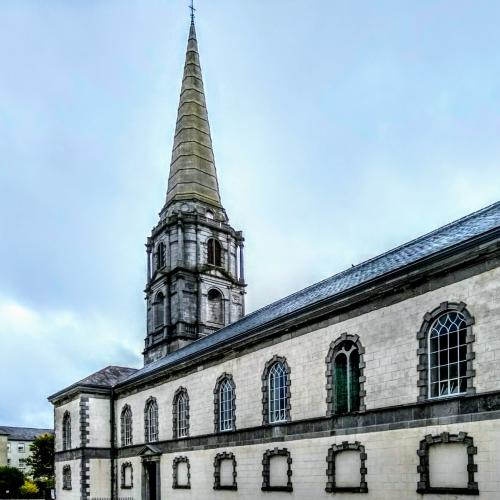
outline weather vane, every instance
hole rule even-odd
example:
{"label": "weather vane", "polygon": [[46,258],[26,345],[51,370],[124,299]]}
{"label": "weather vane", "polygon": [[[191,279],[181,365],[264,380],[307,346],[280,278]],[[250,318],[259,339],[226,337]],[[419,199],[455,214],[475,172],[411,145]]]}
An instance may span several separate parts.
{"label": "weather vane", "polygon": [[194,23],[195,13],[196,9],[194,7],[194,0],[191,0],[189,8],[191,11],[191,23]]}

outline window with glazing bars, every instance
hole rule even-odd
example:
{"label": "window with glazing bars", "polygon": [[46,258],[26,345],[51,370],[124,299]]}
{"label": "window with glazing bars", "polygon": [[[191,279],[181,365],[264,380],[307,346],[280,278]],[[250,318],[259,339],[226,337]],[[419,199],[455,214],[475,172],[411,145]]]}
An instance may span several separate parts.
{"label": "window with glazing bars", "polygon": [[286,421],[287,395],[287,382],[288,374],[285,367],[282,362],[276,362],[271,368],[269,372],[269,423],[283,422]]}
{"label": "window with glazing bars", "polygon": [[360,375],[358,350],[352,342],[346,341],[341,344],[338,350],[335,354],[334,363],[334,374],[335,398],[334,403],[335,413],[347,413],[359,410],[360,402],[360,385],[359,381]]}
{"label": "window with glazing bars", "polygon": [[466,372],[467,368],[467,344],[466,340],[467,332],[467,327],[465,318],[461,313],[452,311],[441,315],[436,319],[429,332],[428,344],[429,360],[429,393],[431,398],[447,396],[466,392],[467,388]]}
{"label": "window with glazing bars", "polygon": [[219,430],[222,431],[233,430],[233,389],[232,385],[228,379],[225,379],[221,384],[219,390]]}
{"label": "window with glazing bars", "polygon": [[148,401],[145,413],[145,420],[146,418],[145,427],[145,438],[146,442],[151,442],[158,441],[158,409],[157,404],[155,399]]}
{"label": "window with glazing bars", "polygon": [[122,446],[132,445],[132,413],[131,409],[129,405],[125,405],[122,411],[121,418],[122,440]]}
{"label": "window with glazing bars", "polygon": [[68,411],[66,411],[63,417],[62,430],[62,432],[63,450],[67,450],[71,449],[71,417]]}
{"label": "window with glazing bars", "polygon": [[183,392],[179,394],[177,401],[177,437],[188,437],[188,398],[186,393]]}

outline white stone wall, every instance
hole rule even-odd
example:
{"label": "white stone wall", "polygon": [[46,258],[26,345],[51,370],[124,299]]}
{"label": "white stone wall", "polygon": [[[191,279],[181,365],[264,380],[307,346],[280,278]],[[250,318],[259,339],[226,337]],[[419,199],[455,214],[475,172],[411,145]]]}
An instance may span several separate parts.
{"label": "white stone wall", "polygon": [[[120,459],[116,461],[117,465],[116,471],[117,477],[117,494],[119,499],[124,498],[142,499],[141,491],[142,471],[142,463],[140,457],[132,457],[125,459]],[[133,477],[132,488],[121,488],[121,470],[122,464],[128,462],[132,464],[133,472]],[[171,483],[171,475],[165,479]]]}
{"label": "white stone wall", "polygon": [[55,407],[55,416],[54,420],[55,436],[55,451],[62,451],[62,422],[65,412],[69,411],[71,418],[71,442],[72,448],[77,448],[81,446],[80,427],[80,398],[76,396],[76,398],[67,403],[57,407]]}
{"label": "white stone wall", "polygon": [[[367,500],[407,500],[424,498],[416,492],[419,475],[417,471],[419,460],[417,453],[420,441],[427,434],[439,434],[445,431],[455,434],[464,431],[469,433],[478,449],[475,459],[478,469],[475,478],[479,484],[480,498],[487,500],[498,500],[500,488],[500,457],[498,453],[500,446],[500,426],[497,420],[480,422],[437,426],[324,438],[283,442],[163,455],[161,459],[161,482],[162,498],[183,499],[215,499],[236,498],[244,500],[286,498],[301,500],[308,499],[331,499],[334,495],[325,492],[328,448],[333,444],[340,444],[344,441],[360,441],[365,447],[367,455],[367,472],[368,493],[360,496]],[[273,447],[286,448],[291,452],[293,493],[271,492],[262,492],[262,454]],[[237,492],[213,491],[213,461],[216,454],[223,451],[234,452],[237,463]],[[177,455],[188,456],[191,470],[191,490],[172,490],[172,461]],[[452,495],[425,494],[425,499],[432,500],[456,497]],[[140,498],[140,490],[135,478],[141,477],[136,472],[134,465],[134,498]],[[353,494],[336,493],[334,497],[340,500],[352,498]],[[134,464],[140,466],[140,461],[134,458]],[[461,476],[466,478],[466,469]]]}
{"label": "white stone wall", "polygon": [[89,483],[90,485],[90,498],[110,498],[111,492],[111,479],[110,460],[106,459],[92,459],[89,461],[90,479]]}
{"label": "white stone wall", "polygon": [[89,444],[86,446],[95,447],[101,447],[105,448],[110,446],[110,401],[106,398],[101,398],[89,397],[88,406],[89,404]]}
{"label": "white stone wall", "polygon": [[424,314],[445,301],[465,302],[469,311],[476,319],[473,329],[476,339],[474,343],[476,376],[473,382],[478,392],[498,390],[500,378],[500,268],[480,275],[328,327],[266,347],[251,353],[196,372],[187,376],[118,400],[116,410],[118,416],[124,404],[129,403],[133,410],[134,444],[144,442],[143,408],[148,396],[156,396],[159,406],[159,440],[172,439],[172,401],[175,390],[181,385],[187,388],[190,400],[190,436],[213,432],[213,390],[217,377],[224,372],[232,373],[236,387],[236,424],[238,429],[262,425],[261,374],[267,361],[275,355],[285,356],[291,370],[291,419],[296,420],[326,415],[325,360],[330,344],[344,332],[359,335],[365,349],[366,403],[367,409],[415,403],[417,399],[417,347],[416,334],[421,325]]}
{"label": "white stone wall", "polygon": [[[55,462],[55,483],[58,500],[80,500],[80,477],[81,465],[80,460],[70,460],[62,462]],[[71,468],[72,490],[63,490],[63,479],[62,470],[65,465],[69,465]]]}

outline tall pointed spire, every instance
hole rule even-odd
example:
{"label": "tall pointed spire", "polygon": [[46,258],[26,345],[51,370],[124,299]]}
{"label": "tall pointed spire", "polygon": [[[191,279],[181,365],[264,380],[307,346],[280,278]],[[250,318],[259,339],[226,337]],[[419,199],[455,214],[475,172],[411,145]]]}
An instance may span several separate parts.
{"label": "tall pointed spire", "polygon": [[166,205],[181,200],[196,199],[221,208],[221,203],[213,152],[201,71],[193,12],[192,12],[185,65],[180,97],[167,192]]}

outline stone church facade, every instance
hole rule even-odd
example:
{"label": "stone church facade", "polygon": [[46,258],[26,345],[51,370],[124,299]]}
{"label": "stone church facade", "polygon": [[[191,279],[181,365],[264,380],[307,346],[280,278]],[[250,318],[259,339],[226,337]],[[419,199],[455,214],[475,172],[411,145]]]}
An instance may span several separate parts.
{"label": "stone church facade", "polygon": [[370,499],[431,499],[476,496],[492,500],[500,497],[500,202],[490,206],[245,316],[244,237],[231,227],[221,202],[213,155],[194,24],[190,30],[166,201],[147,244],[147,327],[143,369],[109,366],[51,396],[55,414],[57,498],[62,500],[271,499],[365,498]]}

